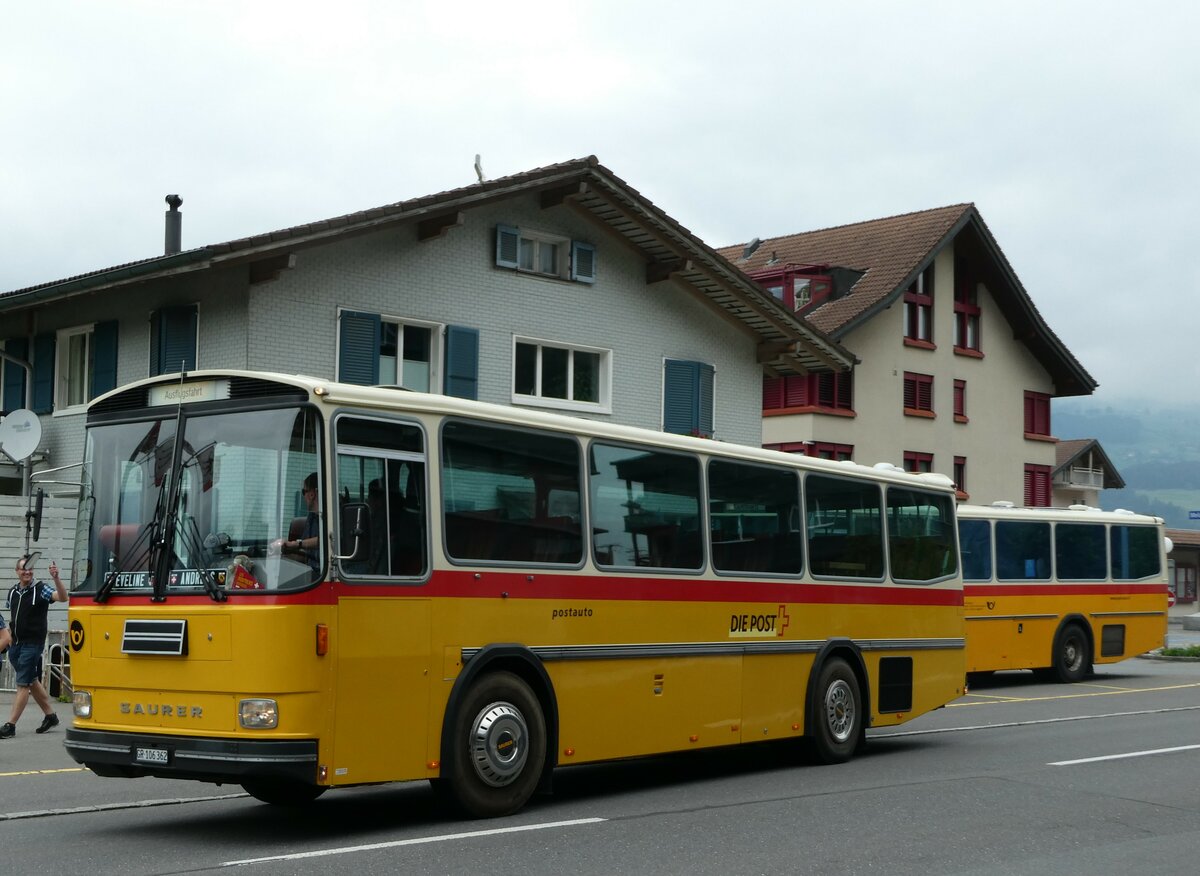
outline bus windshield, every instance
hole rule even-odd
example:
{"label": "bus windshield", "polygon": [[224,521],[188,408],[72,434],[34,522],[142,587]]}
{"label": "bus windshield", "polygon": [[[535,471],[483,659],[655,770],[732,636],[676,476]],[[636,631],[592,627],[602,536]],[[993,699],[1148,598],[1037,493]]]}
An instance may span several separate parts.
{"label": "bus windshield", "polygon": [[319,581],[326,562],[324,524],[319,498],[319,417],[308,407],[251,411],[200,413],[164,409],[158,418],[88,427],[76,530],[72,589],[100,594],[151,591],[159,598],[173,593],[206,592],[220,600],[227,591],[298,589]]}

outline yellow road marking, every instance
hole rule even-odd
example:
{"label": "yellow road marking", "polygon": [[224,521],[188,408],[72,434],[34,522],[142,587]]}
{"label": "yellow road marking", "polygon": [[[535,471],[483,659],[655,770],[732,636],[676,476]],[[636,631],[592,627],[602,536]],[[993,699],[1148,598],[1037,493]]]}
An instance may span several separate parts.
{"label": "yellow road marking", "polygon": [[966,697],[991,697],[983,702],[956,702],[948,704],[948,707],[959,707],[1028,702],[1033,702],[1110,696],[1139,693],[1200,688],[1200,683],[1185,684],[1146,688],[1126,688],[1046,696],[1028,697],[1011,697],[995,696],[979,693],[968,693]]}
{"label": "yellow road marking", "polygon": [[82,767],[70,768],[5,772],[0,772],[0,778],[9,777],[63,773],[86,772],[86,768]]}

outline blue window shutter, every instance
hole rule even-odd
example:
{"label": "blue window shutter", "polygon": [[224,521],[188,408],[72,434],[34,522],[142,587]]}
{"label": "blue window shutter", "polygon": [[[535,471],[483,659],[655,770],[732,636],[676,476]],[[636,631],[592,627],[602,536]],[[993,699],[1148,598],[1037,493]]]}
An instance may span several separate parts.
{"label": "blue window shutter", "polygon": [[95,324],[93,332],[93,358],[89,399],[94,398],[116,387],[117,383],[117,358],[118,322],[114,320]]}
{"label": "blue window shutter", "polygon": [[152,376],[191,370],[196,367],[197,305],[163,308],[153,314],[151,332],[151,362]]}
{"label": "blue window shutter", "polygon": [[343,382],[362,385],[376,385],[379,381],[379,362],[382,320],[379,314],[362,312],[342,311],[340,317],[338,379]]}
{"label": "blue window shutter", "polygon": [[596,249],[593,245],[579,241],[573,241],[571,255],[571,279],[579,282],[594,283],[596,278]]}
{"label": "blue window shutter", "polygon": [[664,376],[664,400],[663,429],[667,432],[679,434],[691,434],[698,425],[698,415],[696,402],[697,370],[697,363],[687,361],[667,359],[665,363]]}
{"label": "blue window shutter", "polygon": [[479,331],[473,328],[458,326],[448,326],[446,332],[444,394],[469,399],[478,399],[478,377]]}
{"label": "blue window shutter", "polygon": [[[26,370],[20,366],[6,360],[3,369],[3,410],[12,411],[24,407],[25,403]],[[28,359],[28,343],[27,338],[10,338],[4,343],[4,348],[7,353],[21,359]]]}
{"label": "blue window shutter", "polygon": [[33,395],[31,409],[36,413],[50,413],[53,409],[54,391],[55,349],[56,337],[52,332],[35,336],[33,343]]}
{"label": "blue window shutter", "polygon": [[711,438],[714,432],[713,424],[714,402],[713,398],[714,388],[714,370],[712,366],[705,363],[696,363],[698,381],[697,390],[698,422],[697,426],[700,435]]}
{"label": "blue window shutter", "polygon": [[663,430],[667,432],[679,434],[696,434],[708,437],[713,436],[714,386],[714,368],[707,363],[669,359],[665,361]]}
{"label": "blue window shutter", "polygon": [[499,267],[518,268],[520,233],[517,227],[505,225],[496,225],[496,265]]}

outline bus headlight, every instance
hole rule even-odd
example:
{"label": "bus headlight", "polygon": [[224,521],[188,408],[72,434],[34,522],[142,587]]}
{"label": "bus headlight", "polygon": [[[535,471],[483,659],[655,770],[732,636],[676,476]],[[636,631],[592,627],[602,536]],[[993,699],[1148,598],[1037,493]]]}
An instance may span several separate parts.
{"label": "bus headlight", "polygon": [[90,692],[85,690],[75,690],[72,696],[73,710],[75,717],[87,719],[91,717],[92,711],[92,700]]}
{"label": "bus headlight", "polygon": [[246,729],[271,729],[278,726],[278,709],[277,702],[273,699],[244,699],[239,702],[239,724]]}

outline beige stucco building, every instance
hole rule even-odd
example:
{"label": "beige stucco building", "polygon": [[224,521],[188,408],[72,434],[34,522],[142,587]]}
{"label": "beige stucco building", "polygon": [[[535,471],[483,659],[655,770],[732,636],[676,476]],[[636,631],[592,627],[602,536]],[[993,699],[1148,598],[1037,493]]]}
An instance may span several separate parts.
{"label": "beige stucco building", "polygon": [[1051,430],[1050,399],[1091,393],[1097,384],[1045,322],[973,205],[965,204],[760,241],[720,251],[766,287],[778,300],[851,351],[858,361],[850,374],[767,377],[764,383],[763,440],[766,446],[865,463],[886,462],[909,469],[939,471],[954,478],[962,498],[976,504],[1004,500],[1027,505],[1051,505],[1057,441]]}

